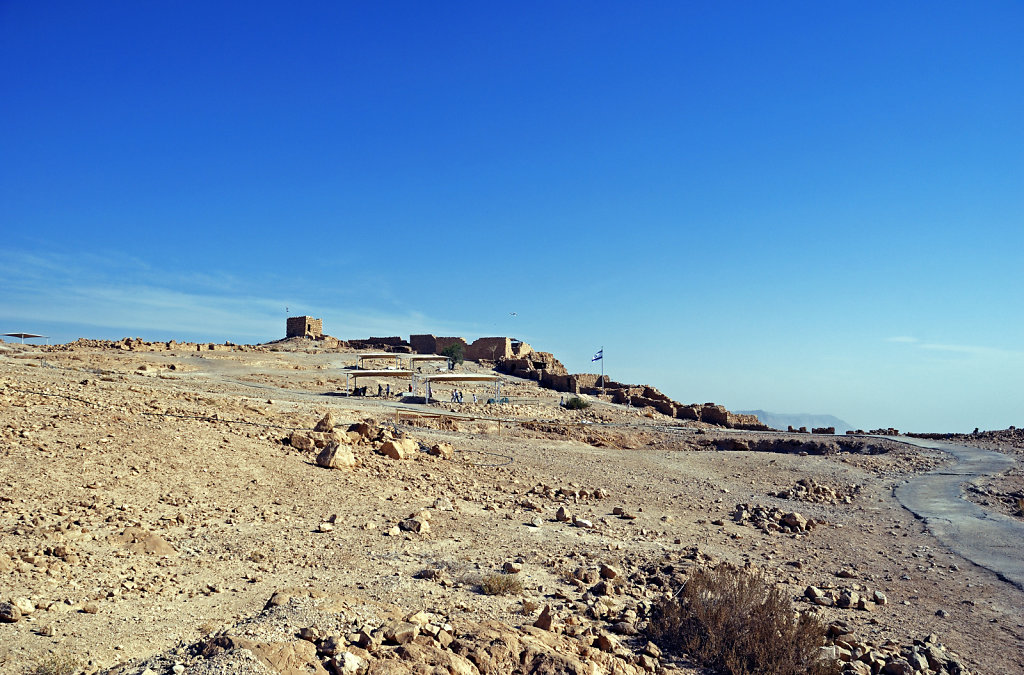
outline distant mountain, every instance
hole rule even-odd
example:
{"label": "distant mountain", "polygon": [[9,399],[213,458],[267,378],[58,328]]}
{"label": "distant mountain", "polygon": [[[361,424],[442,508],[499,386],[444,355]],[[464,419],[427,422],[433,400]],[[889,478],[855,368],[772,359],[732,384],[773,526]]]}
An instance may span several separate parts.
{"label": "distant mountain", "polygon": [[848,423],[832,415],[828,415],[801,413],[774,413],[761,410],[736,411],[736,413],[756,415],[761,422],[776,429],[786,430],[789,425],[795,428],[805,427],[809,430],[816,427],[835,427],[837,435],[856,428]]}

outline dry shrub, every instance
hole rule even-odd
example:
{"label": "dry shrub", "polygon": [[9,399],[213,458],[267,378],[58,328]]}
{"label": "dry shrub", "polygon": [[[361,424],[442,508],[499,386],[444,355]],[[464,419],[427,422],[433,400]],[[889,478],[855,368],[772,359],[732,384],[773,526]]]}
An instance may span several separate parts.
{"label": "dry shrub", "polygon": [[687,654],[719,672],[731,675],[830,675],[839,672],[837,664],[819,660],[820,648],[825,642],[825,628],[813,617],[804,613],[796,614],[789,599],[763,578],[725,564],[713,569],[696,571],[676,598],[662,600],[654,607],[648,631],[649,637],[667,651]]}
{"label": "dry shrub", "polygon": [[518,595],[522,593],[524,589],[521,581],[517,575],[513,574],[491,574],[484,577],[480,583],[481,592],[486,595]]}
{"label": "dry shrub", "polygon": [[77,659],[67,654],[59,653],[61,654],[51,654],[37,660],[33,666],[28,670],[28,675],[72,675],[79,672],[80,667]]}
{"label": "dry shrub", "polygon": [[537,602],[529,600],[524,600],[522,603],[522,607],[521,611],[523,615],[530,616],[538,609],[539,605]]}

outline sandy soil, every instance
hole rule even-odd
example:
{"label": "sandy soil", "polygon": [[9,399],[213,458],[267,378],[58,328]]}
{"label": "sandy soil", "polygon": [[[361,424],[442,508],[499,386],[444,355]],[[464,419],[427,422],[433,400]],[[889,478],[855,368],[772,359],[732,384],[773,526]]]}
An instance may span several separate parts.
{"label": "sandy soil", "polygon": [[[0,599],[35,608],[16,623],[0,623],[0,671],[24,673],[50,654],[71,655],[89,672],[169,672],[177,662],[188,672],[273,672],[246,650],[200,656],[193,646],[216,635],[247,635],[264,643],[297,639],[299,628],[368,633],[389,618],[424,612],[423,626],[448,625],[456,636],[492,622],[528,633],[541,608],[550,604],[564,630],[559,639],[583,630],[595,605],[573,571],[610,564],[628,578],[665,561],[729,562],[759,570],[827,623],[842,620],[859,640],[904,645],[933,633],[975,673],[1006,673],[1024,670],[1024,594],[942,548],[891,496],[894,486],[947,460],[943,454],[875,440],[860,451],[823,454],[720,449],[732,438],[761,449],[789,434],[734,434],[600,402],[582,412],[559,408],[560,395],[512,378],[502,387],[511,404],[400,406],[393,400],[338,397],[351,354],[319,350],[220,352],[139,352],[92,348],[41,350],[4,345],[0,367]],[[376,454],[379,441],[352,441],[355,468],[333,471],[315,466],[316,453],[292,447],[292,433],[308,434],[328,411],[340,430],[365,418],[389,436],[414,438],[424,448],[447,442],[457,451],[450,460],[417,451],[403,461]],[[740,504],[794,511],[820,524],[804,533],[762,530],[732,517]],[[812,605],[804,597],[807,586],[884,594],[887,601],[861,610]],[[523,595],[483,595],[477,583],[509,563],[520,570]],[[778,497],[804,478],[823,490],[799,500]],[[429,510],[429,532],[395,530],[396,524]],[[555,518],[560,506],[594,527],[576,527]],[[639,647],[629,647],[618,659],[640,668]],[[489,388],[462,387],[486,401]],[[449,412],[449,419],[425,418],[426,413]]]}

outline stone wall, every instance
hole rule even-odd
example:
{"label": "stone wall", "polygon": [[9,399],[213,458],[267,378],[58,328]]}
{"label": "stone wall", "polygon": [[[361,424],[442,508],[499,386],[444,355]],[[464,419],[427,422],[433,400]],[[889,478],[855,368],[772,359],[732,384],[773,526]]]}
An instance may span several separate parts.
{"label": "stone wall", "polygon": [[319,338],[323,336],[322,320],[308,316],[301,316],[297,317],[288,317],[286,323],[286,338],[299,337]]}
{"label": "stone wall", "polygon": [[437,338],[431,334],[416,334],[410,336],[410,344],[414,353],[421,354],[434,354],[438,353],[437,348]]}
{"label": "stone wall", "polygon": [[398,353],[410,353],[412,350],[410,344],[400,337],[394,336],[389,337],[372,337],[364,339],[348,340],[347,342],[350,347],[356,349],[374,349]]}
{"label": "stone wall", "polygon": [[464,358],[466,358],[466,349],[468,345],[465,339],[461,337],[435,337],[435,353],[440,354],[448,347],[455,344],[462,344]]}

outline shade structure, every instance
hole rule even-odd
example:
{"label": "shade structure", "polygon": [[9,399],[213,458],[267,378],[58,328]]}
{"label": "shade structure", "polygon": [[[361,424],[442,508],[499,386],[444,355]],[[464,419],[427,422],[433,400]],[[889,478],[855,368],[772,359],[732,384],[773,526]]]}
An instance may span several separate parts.
{"label": "shade structure", "polygon": [[400,354],[389,352],[376,352],[372,353],[359,354],[357,357],[357,362],[360,367],[362,367],[363,362],[367,360],[394,360],[396,366],[401,366],[401,358]]}
{"label": "shade structure", "polygon": [[413,376],[414,384],[421,380],[429,387],[430,384],[437,382],[456,382],[479,383],[490,382],[494,383],[494,395],[496,399],[499,395],[499,386],[502,378],[499,374],[442,373],[433,375],[417,376]]}
{"label": "shade structure", "polygon": [[386,369],[374,370],[368,369],[366,370],[355,370],[345,372],[346,380],[346,393],[351,391],[350,384],[353,379],[358,387],[358,378],[374,377],[383,378],[411,378],[413,374],[412,370]]}
{"label": "shade structure", "polygon": [[48,336],[38,334],[24,333],[8,333],[2,335],[5,337],[11,337],[20,338],[23,344],[25,339],[40,338],[44,338],[48,339]]}
{"label": "shade structure", "polygon": [[429,362],[443,363],[447,365],[450,361],[449,357],[438,355],[412,355],[407,357],[408,359],[408,364],[410,369],[416,369],[417,364]]}

